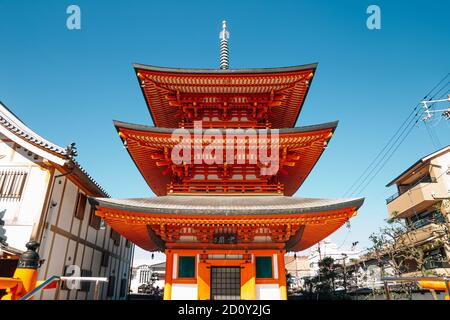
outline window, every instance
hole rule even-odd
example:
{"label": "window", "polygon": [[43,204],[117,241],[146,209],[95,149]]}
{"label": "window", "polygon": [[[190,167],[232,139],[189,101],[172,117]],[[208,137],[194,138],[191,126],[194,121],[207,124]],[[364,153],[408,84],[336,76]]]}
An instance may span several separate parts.
{"label": "window", "polygon": [[[91,282],[87,281],[81,281],[80,286],[80,291],[85,292],[89,292],[90,290]],[[84,277],[91,277],[92,275],[92,271],[83,269],[81,272],[81,276]]]}
{"label": "window", "polygon": [[107,297],[112,297],[114,296],[115,286],[115,276],[110,276],[108,279],[108,286],[107,293]]}
{"label": "window", "polygon": [[141,270],[140,272],[140,276],[139,283],[146,283],[150,282],[150,270]]}
{"label": "window", "polygon": [[240,267],[211,267],[211,300],[239,300],[241,297],[241,279],[240,274],[241,272]]}
{"label": "window", "polygon": [[126,248],[130,248],[131,246],[131,240],[130,242],[127,238],[125,244]]}
{"label": "window", "polygon": [[101,267],[108,267],[109,263],[109,260],[110,256],[109,252],[103,252],[102,254],[101,263]]}
{"label": "window", "polygon": [[433,211],[424,211],[417,214],[411,217],[410,218],[410,227],[417,229],[432,223],[443,223],[446,221],[445,220],[440,211],[441,210],[435,210]]}
{"label": "window", "polygon": [[27,175],[27,173],[23,171],[14,171],[7,170],[3,171],[0,171],[0,199],[5,199],[20,200],[22,195]]}
{"label": "window", "polygon": [[125,297],[126,293],[127,285],[127,280],[128,279],[125,278],[121,279],[120,290],[119,296],[121,297]]}
{"label": "window", "polygon": [[75,217],[79,219],[79,220],[83,220],[84,216],[85,209],[86,205],[86,195],[82,193],[78,193],[78,196],[75,211]]}
{"label": "window", "polygon": [[443,248],[439,248],[426,252],[425,255],[425,260],[424,267],[426,270],[438,268],[443,268],[447,266],[446,262],[447,260],[446,256],[445,251]]}
{"label": "window", "polygon": [[178,270],[178,277],[181,278],[194,278],[195,276],[195,256],[181,256],[179,257]]}
{"label": "window", "polygon": [[117,246],[120,244],[120,234],[112,229],[111,228],[110,238],[114,241],[114,245]]}
{"label": "window", "polygon": [[94,228],[94,229],[99,230],[101,225],[101,219],[99,216],[95,215],[96,209],[95,211],[95,206],[91,206],[90,212],[89,225]]}
{"label": "window", "polygon": [[268,256],[264,257],[256,257],[256,278],[272,278],[272,257]]}

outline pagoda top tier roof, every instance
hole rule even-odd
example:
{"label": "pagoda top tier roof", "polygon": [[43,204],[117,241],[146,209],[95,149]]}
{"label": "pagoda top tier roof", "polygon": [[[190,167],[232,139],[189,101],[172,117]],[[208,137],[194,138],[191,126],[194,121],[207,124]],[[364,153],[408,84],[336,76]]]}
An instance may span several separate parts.
{"label": "pagoda top tier roof", "polygon": [[273,128],[293,127],[297,120],[317,68],[317,63],[290,67],[243,69],[200,69],[168,68],[137,64],[133,65],[155,126],[164,127],[178,127],[177,109],[170,105],[167,96],[172,95],[184,95],[208,98],[228,95],[234,97],[266,98],[271,95],[282,95],[281,105],[273,108],[271,113],[270,120]]}

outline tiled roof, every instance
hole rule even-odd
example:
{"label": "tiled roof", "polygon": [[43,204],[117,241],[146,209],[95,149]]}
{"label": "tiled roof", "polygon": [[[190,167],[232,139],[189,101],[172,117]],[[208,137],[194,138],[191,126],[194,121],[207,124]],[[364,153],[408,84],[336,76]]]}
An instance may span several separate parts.
{"label": "tiled roof", "polygon": [[317,63],[298,66],[274,68],[240,69],[192,69],[168,68],[136,64],[134,66],[140,86],[155,125],[161,127],[178,127],[178,120],[175,114],[177,110],[170,105],[166,97],[170,93],[184,94],[207,95],[227,94],[248,96],[251,95],[266,95],[272,92],[281,93],[285,96],[280,106],[271,110],[269,117],[273,128],[294,127],[301,110],[313,79],[317,65]]}
{"label": "tiled roof", "polygon": [[120,199],[104,198],[90,198],[90,203],[98,206],[113,209],[147,213],[209,215],[256,215],[279,214],[294,214],[320,212],[352,207],[359,207],[363,204],[364,198],[340,199],[326,199],[304,198],[281,196],[181,196],[174,195],[149,198]]}
{"label": "tiled roof", "polygon": [[429,162],[432,159],[445,153],[450,152],[450,145],[447,145],[447,146],[431,153],[420,159],[413,164],[386,185],[386,187],[390,187],[391,186],[403,177],[408,173],[412,171],[414,170],[412,169],[417,169],[416,167],[420,165],[420,166],[424,164]]}
{"label": "tiled roof", "polygon": [[[271,129],[267,129],[267,133],[269,134],[272,132],[277,132],[281,134],[299,133],[329,129],[335,130],[338,124],[338,121],[333,121],[331,122],[323,123],[319,124],[302,126],[290,128]],[[146,132],[159,133],[172,134],[175,129],[181,130],[178,128],[172,128],[158,127],[146,125],[137,124],[114,120],[114,125],[118,131],[122,128],[126,129],[142,131]],[[219,131],[224,134],[231,129],[215,128],[213,129]],[[192,134],[195,133],[194,129],[182,129],[187,131]],[[210,128],[204,128],[202,132],[207,130]],[[245,133],[242,134],[245,135]]]}
{"label": "tiled roof", "polygon": [[29,142],[37,146],[55,154],[65,157],[66,153],[65,149],[47,140],[36,133],[29,128],[13,113],[2,103],[0,101],[0,124],[7,129],[16,135]]}
{"label": "tiled roof", "polygon": [[0,125],[2,126],[18,137],[28,142],[41,149],[59,157],[60,158],[66,161],[65,167],[74,168],[74,173],[78,175],[82,179],[93,186],[98,190],[98,193],[106,197],[109,197],[108,193],[98,184],[78,162],[67,155],[66,149],[49,141],[38,134],[28,127],[10,110],[0,101]]}

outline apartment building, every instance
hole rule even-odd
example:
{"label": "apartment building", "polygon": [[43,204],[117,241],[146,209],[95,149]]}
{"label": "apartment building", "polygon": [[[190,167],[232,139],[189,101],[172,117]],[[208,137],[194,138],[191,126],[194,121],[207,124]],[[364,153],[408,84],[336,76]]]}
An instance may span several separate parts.
{"label": "apartment building", "polygon": [[[450,257],[449,238],[450,192],[450,145],[420,159],[386,185],[396,187],[396,193],[387,199],[388,218],[392,220],[400,219],[404,221],[408,231],[404,236],[406,241],[422,248],[425,252],[426,259],[423,268],[435,274],[450,275],[450,266],[448,262]],[[411,271],[417,266],[410,266]]]}

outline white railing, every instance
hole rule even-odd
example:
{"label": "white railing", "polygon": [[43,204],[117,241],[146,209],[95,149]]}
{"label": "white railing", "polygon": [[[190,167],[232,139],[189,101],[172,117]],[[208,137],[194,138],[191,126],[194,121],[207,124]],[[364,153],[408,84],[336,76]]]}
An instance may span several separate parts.
{"label": "white railing", "polygon": [[[102,277],[83,277],[61,276],[52,276],[28,293],[19,300],[28,300],[32,298],[39,292],[43,290],[52,283],[62,281],[70,281],[91,282],[95,282],[94,293],[93,300],[99,300],[100,284],[108,282],[108,278]],[[59,291],[59,285],[56,289]]]}

